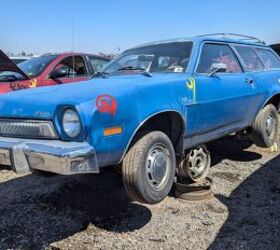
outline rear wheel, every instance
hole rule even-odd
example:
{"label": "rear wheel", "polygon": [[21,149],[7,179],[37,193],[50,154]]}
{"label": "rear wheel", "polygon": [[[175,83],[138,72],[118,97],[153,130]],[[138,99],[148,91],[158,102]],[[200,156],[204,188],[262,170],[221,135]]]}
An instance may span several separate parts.
{"label": "rear wheel", "polygon": [[278,114],[276,109],[272,104],[268,104],[270,105],[265,106],[258,114],[252,126],[252,134],[253,140],[256,145],[260,147],[270,147],[277,141],[278,133],[278,125],[279,123],[278,118]]}
{"label": "rear wheel", "polygon": [[157,203],[164,199],[168,194],[172,187],[175,174],[175,154],[173,146],[167,135],[159,131],[155,131],[153,132],[149,132],[136,142],[129,150],[124,159],[122,166],[122,170],[123,182],[126,190],[131,199],[141,202],[152,204]]}

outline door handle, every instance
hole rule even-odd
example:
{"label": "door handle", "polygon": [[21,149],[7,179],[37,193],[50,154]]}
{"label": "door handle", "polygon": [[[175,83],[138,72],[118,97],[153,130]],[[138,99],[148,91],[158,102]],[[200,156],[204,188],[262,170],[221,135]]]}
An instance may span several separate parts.
{"label": "door handle", "polygon": [[248,84],[254,84],[254,80],[253,79],[249,79],[249,78],[244,81]]}

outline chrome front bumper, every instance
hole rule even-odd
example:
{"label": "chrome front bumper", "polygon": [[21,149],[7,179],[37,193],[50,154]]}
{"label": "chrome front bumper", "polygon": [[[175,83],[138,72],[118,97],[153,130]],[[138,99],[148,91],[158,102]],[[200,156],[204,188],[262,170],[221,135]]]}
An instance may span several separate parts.
{"label": "chrome front bumper", "polygon": [[39,170],[66,175],[89,173],[99,173],[99,169],[95,149],[87,143],[73,142],[65,142],[54,140],[34,140],[0,137],[0,165],[6,165],[11,166],[14,171],[18,173],[29,173],[33,170]]}

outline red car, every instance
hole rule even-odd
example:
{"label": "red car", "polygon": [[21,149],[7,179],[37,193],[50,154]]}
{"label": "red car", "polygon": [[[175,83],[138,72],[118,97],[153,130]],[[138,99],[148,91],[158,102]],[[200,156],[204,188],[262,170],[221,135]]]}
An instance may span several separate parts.
{"label": "red car", "polygon": [[75,53],[52,54],[48,54],[38,57],[34,57],[17,65],[0,50],[0,93],[4,93],[17,90],[36,87],[54,85],[58,84],[75,82],[88,80],[94,73],[99,71],[110,59],[95,55]]}

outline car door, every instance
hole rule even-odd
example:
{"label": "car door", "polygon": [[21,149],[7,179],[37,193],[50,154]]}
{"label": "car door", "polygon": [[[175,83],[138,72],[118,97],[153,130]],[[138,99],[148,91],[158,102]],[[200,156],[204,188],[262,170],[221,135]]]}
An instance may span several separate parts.
{"label": "car door", "polygon": [[259,90],[262,94],[264,98],[263,101],[259,104],[259,108],[261,108],[267,99],[270,98],[272,93],[269,91],[274,91],[278,92],[280,81],[280,60],[276,53],[269,48],[262,46],[242,46],[240,45],[235,47],[241,58],[245,66],[246,70],[250,72],[253,75],[256,82],[258,84]]}
{"label": "car door", "polygon": [[[192,137],[193,145],[196,142],[205,141],[216,138],[247,126],[257,109],[254,103],[258,102],[259,97],[258,88],[251,74],[243,71],[242,67],[237,57],[232,48],[229,44],[219,43],[207,42],[202,44],[199,57],[194,75],[195,101],[187,105],[187,137]],[[226,72],[215,73],[211,77],[210,74],[215,64],[222,64],[226,66]]]}
{"label": "car door", "polygon": [[49,72],[48,77],[46,81],[46,85],[60,84],[67,83],[83,81],[88,80],[90,76],[90,73],[87,65],[83,56],[79,55],[74,55],[76,56],[70,56],[66,57],[59,62],[55,67],[54,70],[59,70],[64,71],[66,72],[64,76],[63,77],[53,78],[50,77],[51,72]]}

